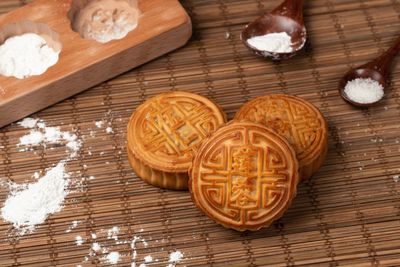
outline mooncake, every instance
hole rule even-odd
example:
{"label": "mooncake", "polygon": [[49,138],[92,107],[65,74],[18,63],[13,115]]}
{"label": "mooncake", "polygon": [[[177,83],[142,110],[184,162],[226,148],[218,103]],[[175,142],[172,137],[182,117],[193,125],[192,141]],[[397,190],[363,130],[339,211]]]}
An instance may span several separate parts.
{"label": "mooncake", "polygon": [[299,180],[298,169],[298,164],[294,150],[284,138],[272,130],[260,124],[248,122],[232,122],[216,131],[202,142],[194,159],[193,164],[189,172],[189,188],[194,204],[207,215],[221,225],[238,231],[255,230],[268,226],[274,221],[281,217],[289,207],[296,194]]}
{"label": "mooncake", "polygon": [[304,180],[309,178],[316,172],[317,172],[323,163],[328,149],[328,131],[327,124],[321,112],[313,105],[302,98],[281,94],[273,94],[257,98],[247,103],[239,110],[235,116],[235,120],[246,120],[259,123],[271,128],[286,138],[293,147],[296,152],[300,168],[300,177]]}
{"label": "mooncake", "polygon": [[186,92],[174,91],[175,92],[164,93],[150,99],[138,107],[131,117],[128,126],[128,154],[131,165],[136,174],[145,181],[155,186],[162,188],[176,190],[183,190],[187,189],[188,183],[188,170],[191,165],[194,155],[203,139],[226,122],[226,117],[217,105],[205,97],[195,94]]}

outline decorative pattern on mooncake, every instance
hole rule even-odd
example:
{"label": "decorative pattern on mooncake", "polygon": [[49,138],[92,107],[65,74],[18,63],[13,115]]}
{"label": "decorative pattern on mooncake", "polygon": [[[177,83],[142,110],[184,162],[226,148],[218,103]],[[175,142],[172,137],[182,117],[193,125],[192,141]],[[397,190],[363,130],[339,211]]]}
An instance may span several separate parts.
{"label": "decorative pattern on mooncake", "polygon": [[[174,91],[173,92],[161,94],[148,100],[135,111],[130,120],[128,127],[128,147],[130,151],[131,164],[136,173],[143,179],[151,184],[164,188],[180,190],[181,189],[187,189],[187,172],[190,166],[195,153],[202,140],[208,135],[226,122],[225,116],[216,104],[204,97],[191,93]],[[179,181],[175,179],[179,176]],[[181,181],[185,178],[185,182]]]}
{"label": "decorative pattern on mooncake", "polygon": [[223,226],[240,231],[251,230],[255,231],[263,227],[269,226],[272,222],[281,217],[289,207],[296,194],[298,181],[298,164],[294,151],[285,139],[270,129],[260,124],[245,122],[233,122],[219,129],[203,142],[194,158],[192,167],[189,173],[189,187],[194,203],[207,215]]}
{"label": "decorative pattern on mooncake", "polygon": [[310,103],[300,98],[292,96],[280,94],[274,94],[257,98],[244,105],[235,116],[236,121],[246,120],[259,123],[271,128],[286,138],[295,150],[300,166],[300,175],[302,179],[307,179],[313,175],[322,165],[326,155],[328,147],[328,131],[326,122],[321,112]]}

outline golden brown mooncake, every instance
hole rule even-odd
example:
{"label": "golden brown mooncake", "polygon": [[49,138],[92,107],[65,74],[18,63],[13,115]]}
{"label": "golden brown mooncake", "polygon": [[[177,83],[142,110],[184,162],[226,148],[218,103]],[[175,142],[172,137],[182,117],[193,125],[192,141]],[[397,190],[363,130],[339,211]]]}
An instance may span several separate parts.
{"label": "golden brown mooncake", "polygon": [[284,138],[272,130],[260,124],[248,122],[233,122],[219,129],[203,141],[194,159],[189,174],[189,188],[194,203],[207,215],[221,225],[238,231],[255,230],[268,226],[274,221],[281,217],[289,207],[296,194],[299,180],[298,171],[298,164],[294,150]]}
{"label": "golden brown mooncake", "polygon": [[325,159],[328,148],[328,131],[327,124],[321,112],[313,105],[302,98],[281,94],[272,94],[257,98],[247,103],[239,110],[235,116],[236,121],[246,120],[259,123],[271,128],[286,138],[295,150],[300,166],[300,177],[304,180],[310,178],[322,165]]}
{"label": "golden brown mooncake", "polygon": [[195,94],[186,92],[174,91],[175,92],[164,93],[150,99],[138,107],[131,117],[128,126],[128,153],[131,165],[137,175],[147,182],[155,186],[167,189],[178,190],[183,190],[187,189],[188,177],[188,170],[191,165],[194,154],[203,139],[209,134],[221,126],[225,124],[226,120],[225,116],[218,106],[208,99],[202,96]]}

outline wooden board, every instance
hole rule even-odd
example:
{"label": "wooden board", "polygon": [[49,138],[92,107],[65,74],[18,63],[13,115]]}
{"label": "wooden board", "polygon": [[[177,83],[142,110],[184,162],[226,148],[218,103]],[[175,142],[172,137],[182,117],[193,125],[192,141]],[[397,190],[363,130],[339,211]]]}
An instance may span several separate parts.
{"label": "wooden board", "polygon": [[71,23],[67,14],[70,9],[72,0],[37,0],[31,4],[27,5],[5,15],[0,18],[0,29],[6,25],[24,20],[45,24],[58,34],[62,45],[62,49],[59,62],[42,75],[20,80],[14,78],[0,77],[1,92],[0,97],[0,127],[60,101],[93,86],[171,51],[185,44],[191,35],[191,21],[182,7],[177,0],[153,0],[139,1],[139,8],[142,13],[139,20],[139,26],[124,39],[102,44],[92,40],[83,39],[80,35],[71,29]]}
{"label": "wooden board", "polygon": [[[10,225],[0,220],[0,266],[25,266],[34,267],[53,266],[131,266],[133,253],[129,244],[115,245],[115,241],[107,239],[107,228],[120,226],[119,240],[130,240],[135,236],[143,236],[149,245],[137,244],[137,267],[146,255],[152,255],[157,261],[147,266],[167,266],[170,252],[177,250],[184,252],[184,258],[178,266],[207,266],[334,267],[395,267],[400,266],[400,183],[395,181],[400,172],[400,56],[396,60],[387,97],[380,105],[366,110],[355,109],[344,102],[338,94],[338,81],[349,68],[366,62],[391,45],[400,32],[400,0],[331,0],[305,1],[305,17],[311,44],[305,51],[289,61],[274,63],[255,57],[240,43],[239,34],[246,23],[278,4],[280,0],[181,0],[194,24],[194,36],[186,46],[178,50],[35,114],[34,117],[44,119],[49,126],[60,126],[65,131],[70,131],[85,139],[77,160],[69,163],[68,171],[80,171],[86,190],[69,195],[64,209],[51,217],[32,234],[16,239],[9,237]],[[255,97],[269,93],[286,93],[304,97],[321,109],[327,119],[329,127],[329,152],[324,166],[312,179],[299,185],[298,194],[288,212],[280,220],[270,227],[254,233],[239,233],[220,227],[194,207],[188,193],[159,190],[144,183],[131,171],[126,152],[126,126],[133,111],[141,103],[152,96],[168,90],[185,90],[202,94],[215,100],[231,118],[242,104]],[[30,131],[15,124],[0,129],[0,180],[12,179],[18,183],[33,181],[32,174],[50,167],[65,157],[65,147],[38,147],[34,151],[20,152],[19,138]],[[98,242],[123,255],[117,265],[104,263],[103,252],[84,261],[90,250],[92,232],[98,233]],[[26,1],[4,0],[0,2],[0,12],[4,13],[19,7]],[[105,128],[98,129],[94,122],[101,120],[112,123],[113,133],[107,134]],[[8,195],[8,189],[0,187],[0,207]],[[80,247],[74,242],[78,234],[86,240]],[[66,232],[75,219],[82,222],[70,232]]]}

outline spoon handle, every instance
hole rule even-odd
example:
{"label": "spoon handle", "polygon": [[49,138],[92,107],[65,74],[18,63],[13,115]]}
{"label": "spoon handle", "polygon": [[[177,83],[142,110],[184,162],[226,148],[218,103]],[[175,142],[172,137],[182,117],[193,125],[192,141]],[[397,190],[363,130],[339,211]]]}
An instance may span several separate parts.
{"label": "spoon handle", "polygon": [[382,73],[383,76],[387,76],[389,74],[392,63],[397,54],[400,52],[400,36],[396,41],[394,45],[385,52],[379,57],[371,63],[373,68],[377,70]]}
{"label": "spoon handle", "polygon": [[304,0],[285,0],[285,1],[271,12],[272,14],[285,16],[290,17],[295,20],[299,22],[303,22],[303,10]]}

